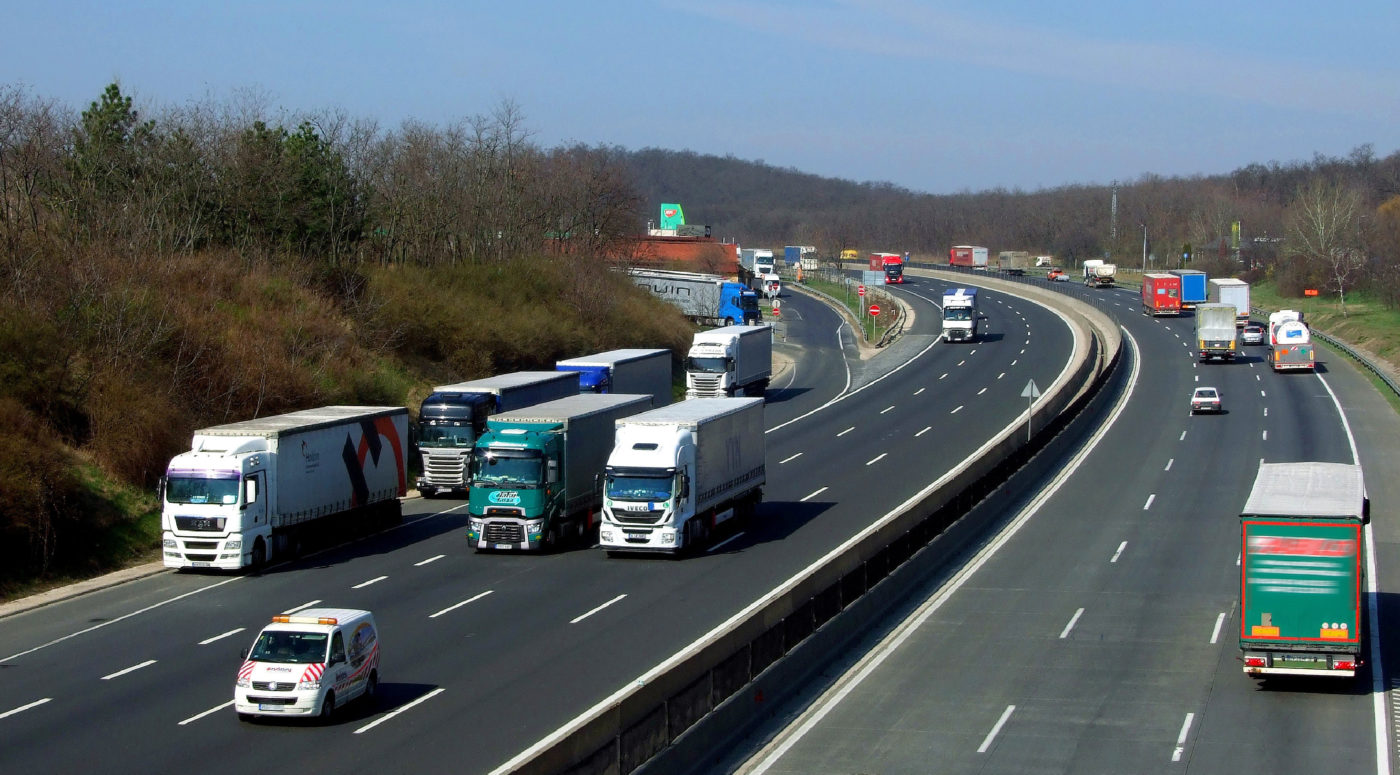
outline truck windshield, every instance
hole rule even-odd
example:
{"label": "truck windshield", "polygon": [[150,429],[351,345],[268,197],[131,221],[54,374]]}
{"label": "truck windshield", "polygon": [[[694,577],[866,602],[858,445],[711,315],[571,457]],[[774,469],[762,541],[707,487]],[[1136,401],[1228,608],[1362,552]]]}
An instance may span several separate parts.
{"label": "truck windshield", "polygon": [[727,363],[725,358],[719,357],[688,357],[686,363],[686,370],[689,372],[708,373],[725,373],[727,370]]}
{"label": "truck windshield", "polygon": [[167,503],[176,504],[234,504],[238,502],[239,490],[239,479],[235,478],[215,479],[170,477],[167,481],[165,491]]}
{"label": "truck windshield", "polygon": [[473,451],[471,466],[471,477],[473,484],[502,485],[519,488],[539,487],[542,483],[543,459],[540,451],[530,450],[513,450],[507,451],[479,448]]}
{"label": "truck windshield", "polygon": [[308,664],[323,663],[327,661],[328,634],[321,632],[270,631],[263,631],[247,657],[251,661],[296,664]]}
{"label": "truck windshield", "polygon": [[957,307],[949,308],[945,307],[944,316],[944,320],[965,321],[971,320],[973,312],[971,308],[963,307]]}
{"label": "truck windshield", "polygon": [[659,474],[653,475],[644,475],[630,474],[626,475],[608,474],[606,482],[606,496],[612,499],[642,501],[665,500],[671,498],[672,477],[668,474]]}
{"label": "truck windshield", "polygon": [[888,278],[892,279],[902,277],[903,268],[902,265],[885,265],[885,272]]}
{"label": "truck windshield", "polygon": [[468,424],[462,425],[428,425],[421,427],[419,446],[436,448],[447,447],[470,447],[474,444],[476,435],[474,429]]}

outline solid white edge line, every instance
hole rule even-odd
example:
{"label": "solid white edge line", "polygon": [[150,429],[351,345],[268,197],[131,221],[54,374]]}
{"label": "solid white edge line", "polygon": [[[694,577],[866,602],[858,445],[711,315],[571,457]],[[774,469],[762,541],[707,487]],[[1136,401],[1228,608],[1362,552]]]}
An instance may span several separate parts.
{"label": "solid white edge line", "polygon": [[1212,635],[1210,639],[1210,644],[1216,644],[1224,622],[1225,621],[1226,613],[1222,612],[1218,616],[1215,623]]}
{"label": "solid white edge line", "polygon": [[352,589],[360,589],[382,581],[388,578],[386,574],[369,580],[353,586]]}
{"label": "solid white edge line", "polygon": [[1086,609],[1081,607],[1074,614],[1059,635],[1059,639],[1066,639]]}
{"label": "solid white edge line", "polygon": [[794,460],[799,457],[804,453],[799,452],[779,462],[780,465]]}
{"label": "solid white edge line", "polygon": [[445,557],[445,554],[440,554],[433,557],[426,559],[414,564],[415,567],[420,567],[436,561]]}
{"label": "solid white edge line", "polygon": [[150,659],[143,662],[103,676],[100,680],[107,681],[138,670],[156,663],[156,659]]}
{"label": "solid white edge line", "polygon": [[978,753],[985,753],[990,748],[991,744],[1004,725],[1015,710],[1016,705],[1008,705],[1001,716],[981,744],[977,750]]}
{"label": "solid white edge line", "polygon": [[0,712],[0,719],[6,718],[52,701],[52,698],[45,698],[23,705],[4,712]]}
{"label": "solid white edge line", "polygon": [[[879,529],[885,518],[911,506],[941,486],[988,450],[1002,436],[1020,428],[1021,422],[1019,416],[953,468],[886,514],[850,538],[770,590],[699,638],[648,670],[636,679],[625,684],[612,694],[576,716],[491,771],[492,775],[511,772],[520,763],[524,762],[564,737],[591,716],[619,702],[634,690],[638,682],[645,683],[664,673],[686,658],[693,648],[723,632],[787,591],[815,569],[828,562]],[[1019,529],[1049,496],[1059,489],[1068,473],[1073,472],[1121,414],[1126,404],[1126,397],[1134,392],[1131,387],[1126,391],[1124,400],[1118,403],[1106,423],[1092,436],[1089,444],[1061,472],[1056,482],[1029,506],[1023,517],[1004,528],[1004,539],[992,543],[997,548]],[[1071,354],[1084,351],[1086,346],[1077,327],[1071,325],[1063,314],[1049,307],[1044,308],[1058,317],[1069,327],[1074,339]],[[1069,379],[1068,362],[1048,390],[1058,390]],[[1139,358],[1135,357],[1130,385],[1135,387],[1140,370]],[[1120,323],[1122,335],[1136,353],[1136,341]],[[917,360],[916,356],[889,373],[893,374]],[[885,378],[889,374],[863,386],[861,390]],[[935,609],[941,605],[946,596],[941,596]],[[986,562],[985,558],[977,563],[977,567]],[[793,422],[807,415],[788,421]],[[819,411],[820,407],[808,413]]]}
{"label": "solid white edge line", "polygon": [[1184,752],[1184,747],[1195,714],[1188,712],[1185,716],[1184,722],[1178,737],[1176,747],[1173,752],[1172,761],[1180,761],[1181,757]]}
{"label": "solid white edge line", "polygon": [[182,726],[186,725],[229,707],[234,705],[235,700],[231,700],[197,714],[181,721],[177,725]]}
{"label": "solid white edge line", "polygon": [[623,593],[585,613],[575,618],[568,623],[575,624],[599,612],[625,598],[627,594]]}
{"label": "solid white edge line", "polygon": [[354,734],[361,734],[388,720],[445,691],[445,688],[439,687],[416,699],[390,712],[354,731]]}
{"label": "solid white edge line", "polygon": [[744,536],[745,532],[739,532],[727,539],[713,546],[707,550],[707,553],[712,553]]}
{"label": "solid white edge line", "polygon": [[290,615],[296,612],[313,606],[323,601],[318,599],[302,604],[281,612],[282,615]]}
{"label": "solid white edge line", "polygon": [[436,618],[485,597],[493,592],[492,590],[487,590],[476,595],[468,599],[448,607],[430,615],[429,618]]}
{"label": "solid white edge line", "polygon": [[[1383,682],[1385,673],[1380,642],[1378,606],[1378,595],[1373,530],[1369,520],[1363,527],[1366,537],[1366,550],[1369,630],[1370,649],[1373,660],[1371,668],[1373,707],[1374,713],[1377,775],[1389,775],[1391,771],[1386,712],[1386,702],[1387,692]],[[1339,399],[1321,373],[1313,372],[1327,391],[1335,406],[1347,437],[1354,465],[1359,464],[1360,459],[1353,433]]]}
{"label": "solid white edge line", "polygon": [[[744,775],[762,775],[810,731],[867,677],[871,674],[981,568],[1006,543],[1025,525],[1083,463],[1113,426],[1126,407],[1135,390],[1140,372],[1140,359],[1135,356],[1128,386],[1106,420],[1059,473],[1049,486],[1041,490],[1032,501],[937,592],[859,662],[851,679],[839,679],[836,686],[814,702],[800,718],[801,722],[794,732],[773,744],[768,754],[752,769],[743,769]],[[1120,329],[1133,352],[1137,352],[1136,342],[1129,331],[1120,325]],[[492,773],[509,773],[510,762]],[[827,561],[838,548],[818,562]],[[516,758],[522,761],[528,755],[528,751]],[[744,610],[730,621],[745,614],[749,609]]]}
{"label": "solid white edge line", "polygon": [[824,492],[830,488],[824,486],[810,494],[802,498],[801,498],[799,502],[805,502],[814,497]]}
{"label": "solid white edge line", "polygon": [[206,639],[199,642],[197,645],[203,646],[244,631],[246,628],[241,627]]}

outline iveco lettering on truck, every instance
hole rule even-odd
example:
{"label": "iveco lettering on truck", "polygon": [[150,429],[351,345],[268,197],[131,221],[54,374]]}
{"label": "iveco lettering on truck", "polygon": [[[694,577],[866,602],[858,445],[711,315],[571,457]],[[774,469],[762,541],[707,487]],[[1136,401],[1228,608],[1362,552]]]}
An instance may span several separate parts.
{"label": "iveco lettering on truck", "polygon": [[566,539],[581,540],[595,525],[595,517],[602,504],[602,473],[612,448],[615,421],[652,408],[650,396],[621,394],[598,395],[581,394],[490,417],[487,432],[479,439],[472,456],[467,539],[476,550],[540,550],[554,548]]}
{"label": "iveco lettering on truck", "polygon": [[953,288],[945,290],[943,298],[943,321],[942,334],[944,342],[959,341],[973,342],[977,339],[979,317],[977,303],[977,288]]}
{"label": "iveco lettering on truck", "polygon": [[1181,311],[1181,279],[1175,275],[1163,273],[1149,273],[1144,275],[1141,290],[1141,296],[1144,314],[1155,316],[1162,315],[1179,315]]}
{"label": "iveco lettering on truck", "polygon": [[619,349],[556,362],[556,370],[579,372],[579,393],[611,393],[646,394],[652,397],[654,407],[671,403],[672,370],[671,351],[666,349]]}
{"label": "iveco lettering on truck", "polygon": [[484,431],[488,416],[580,393],[578,372],[544,371],[524,371],[455,384],[439,386],[422,402],[419,418],[419,446],[424,474],[417,480],[417,489],[427,499],[442,494],[465,494],[468,489],[467,467],[475,440]]}
{"label": "iveco lettering on truck", "polygon": [[1195,315],[1195,335],[1198,357],[1202,363],[1214,358],[1232,361],[1237,353],[1237,330],[1235,326],[1235,309],[1232,305],[1207,302],[1196,306]]}
{"label": "iveco lettering on truck", "polygon": [[752,326],[732,326],[696,333],[686,359],[687,398],[732,396],[740,394],[762,396],[768,385],[772,370],[772,327],[767,325]]}
{"label": "iveco lettering on truck", "polygon": [[1236,310],[1236,325],[1242,327],[1249,322],[1251,312],[1250,287],[1248,283],[1236,278],[1213,278],[1208,281],[1208,291],[1209,301],[1214,303],[1232,304]]}
{"label": "iveco lettering on truck", "polygon": [[607,464],[600,546],[611,555],[622,552],[676,552],[705,545],[717,527],[735,517],[750,517],[762,498],[762,487],[766,481],[763,400],[754,398],[692,399],[617,421],[615,443]]}
{"label": "iveco lettering on truck", "polygon": [[1280,310],[1269,315],[1268,338],[1270,349],[1269,360],[1273,371],[1298,370],[1310,371],[1315,369],[1315,357],[1308,326],[1303,322],[1301,313],[1295,310]]}
{"label": "iveco lettering on truck", "polygon": [[757,292],[740,283],[727,280],[718,275],[663,270],[633,269],[628,273],[636,284],[649,290],[659,298],[677,307],[692,321],[705,325],[729,325],[748,322],[758,322],[761,318]]}
{"label": "iveco lettering on truck", "polygon": [[293,552],[308,529],[347,530],[367,516],[382,522],[397,521],[401,515],[399,498],[406,494],[407,409],[400,407],[331,406],[205,428],[194,433],[191,450],[172,458],[161,484],[163,544],[163,561],[166,567],[234,569],[260,565]]}
{"label": "iveco lettering on truck", "polygon": [[1362,469],[1359,465],[1315,462],[1262,464],[1240,516],[1242,549],[1239,646],[1245,674],[1258,678],[1275,675],[1352,677],[1361,663],[1364,622],[1366,529],[1369,510]]}
{"label": "iveco lettering on truck", "polygon": [[379,634],[370,611],[332,608],[311,608],[273,617],[245,654],[236,679],[233,704],[239,720],[246,721],[255,716],[318,717],[322,722],[330,719],[337,708],[359,697],[372,703],[378,694],[380,655]]}

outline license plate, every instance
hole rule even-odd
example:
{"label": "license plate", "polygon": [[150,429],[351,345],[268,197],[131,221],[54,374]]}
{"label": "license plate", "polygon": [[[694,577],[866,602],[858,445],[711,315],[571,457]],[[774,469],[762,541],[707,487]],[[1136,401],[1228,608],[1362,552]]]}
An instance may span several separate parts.
{"label": "license plate", "polygon": [[261,711],[269,711],[276,712],[281,710],[281,707],[276,705],[260,704],[259,703],[258,708]]}
{"label": "license plate", "polygon": [[513,549],[515,545],[511,544],[498,543],[494,545],[494,549],[503,550]]}
{"label": "license plate", "polygon": [[211,567],[212,563],[203,561],[192,561],[191,564],[192,567]]}

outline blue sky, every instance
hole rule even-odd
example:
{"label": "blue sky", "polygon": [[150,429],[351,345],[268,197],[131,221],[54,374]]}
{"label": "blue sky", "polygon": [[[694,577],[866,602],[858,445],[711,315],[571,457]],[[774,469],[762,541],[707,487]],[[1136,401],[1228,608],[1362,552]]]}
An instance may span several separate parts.
{"label": "blue sky", "polygon": [[1382,156],[1400,149],[1400,60],[1393,54],[1400,18],[1396,0],[1354,0],[1348,3],[1260,2],[974,2],[733,0],[676,2],[359,2],[48,2],[7,4],[0,83],[25,85],[35,94],[81,109],[114,79],[148,108],[260,92],[273,108],[299,115],[338,110],[391,128],[408,119],[441,125],[490,111],[508,98],[520,107],[536,141],[670,148],[755,159],[822,175],[882,181],[933,193],[1107,182],[1151,173],[1170,176],[1223,173],[1253,162],[1307,160],[1317,153],[1340,156],[1367,142]]}

